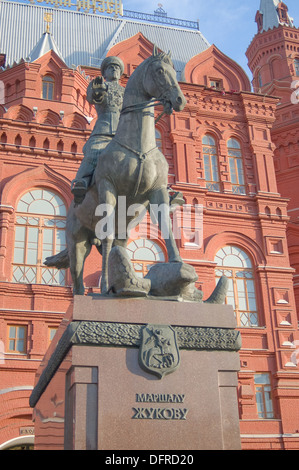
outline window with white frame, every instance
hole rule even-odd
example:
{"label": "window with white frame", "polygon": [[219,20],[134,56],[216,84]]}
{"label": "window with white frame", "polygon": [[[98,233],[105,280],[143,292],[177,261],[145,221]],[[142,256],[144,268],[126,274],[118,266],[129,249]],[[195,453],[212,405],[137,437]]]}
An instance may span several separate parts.
{"label": "window with white frame", "polygon": [[215,262],[217,263],[216,274],[218,280],[223,274],[228,278],[229,284],[228,290],[226,298],[226,303],[233,306],[235,313],[238,326],[243,327],[258,327],[258,316],[255,287],[254,274],[251,261],[247,254],[242,250],[235,246],[225,246],[216,253]]}
{"label": "window with white frame", "polygon": [[47,75],[43,77],[42,82],[42,98],[46,100],[53,100],[54,98],[54,78],[49,75]]}
{"label": "window with white frame", "polygon": [[243,161],[240,143],[236,139],[232,138],[229,139],[227,144],[228,152],[229,169],[230,173],[230,179],[232,186],[232,192],[236,194],[245,194],[245,183],[243,165]]}
{"label": "window with white frame", "polygon": [[14,325],[8,325],[8,343],[7,352],[13,353],[17,353],[22,354],[26,353],[27,345],[27,326],[22,325],[18,325],[12,324]]}
{"label": "window with white frame", "polygon": [[24,283],[55,285],[65,285],[65,270],[58,270],[55,268],[48,268],[43,264],[46,257],[51,256],[65,249],[66,245],[65,233],[66,221],[66,208],[61,198],[56,194],[44,188],[36,188],[29,191],[21,197],[17,206],[16,215],[13,269],[13,282]]}
{"label": "window with white frame", "polygon": [[255,393],[258,415],[259,419],[273,419],[274,417],[272,398],[272,394],[270,378],[269,373],[259,373],[254,376]]}
{"label": "window with white frame", "polygon": [[219,181],[218,158],[217,152],[216,143],[214,139],[211,135],[205,135],[202,140],[202,150],[204,166],[206,184],[206,188],[211,191],[219,191],[220,189]]}
{"label": "window with white frame", "polygon": [[127,250],[137,276],[143,278],[147,273],[151,267],[153,265],[160,262],[165,262],[165,258],[164,253],[161,247],[156,243],[148,239],[140,238],[130,242],[127,247]]}
{"label": "window with white frame", "polygon": [[53,327],[48,327],[48,343],[50,344],[54,337],[57,331],[57,328]]}

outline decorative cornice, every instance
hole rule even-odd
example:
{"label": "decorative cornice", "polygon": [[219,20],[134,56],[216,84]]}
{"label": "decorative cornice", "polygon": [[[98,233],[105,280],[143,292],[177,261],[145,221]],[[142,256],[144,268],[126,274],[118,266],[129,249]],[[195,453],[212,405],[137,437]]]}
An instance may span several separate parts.
{"label": "decorative cornice", "polygon": [[4,204],[0,204],[0,213],[3,212],[11,214],[15,211],[13,210],[15,210],[13,206]]}

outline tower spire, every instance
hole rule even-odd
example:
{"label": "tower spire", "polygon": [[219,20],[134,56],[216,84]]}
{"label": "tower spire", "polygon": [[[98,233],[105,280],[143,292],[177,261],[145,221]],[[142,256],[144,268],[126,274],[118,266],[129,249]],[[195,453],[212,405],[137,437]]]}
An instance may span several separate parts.
{"label": "tower spire", "polygon": [[30,54],[30,61],[33,62],[41,57],[46,53],[52,49],[64,62],[64,59],[50,31],[50,24],[53,20],[53,15],[50,13],[46,13],[44,16],[44,21],[46,24],[46,30],[40,39],[34,47]]}
{"label": "tower spire", "polygon": [[278,0],[260,0],[260,7],[256,14],[255,20],[258,26],[258,32],[260,33],[281,25],[289,26],[290,27],[294,27],[293,20],[288,13],[288,8],[286,4]]}

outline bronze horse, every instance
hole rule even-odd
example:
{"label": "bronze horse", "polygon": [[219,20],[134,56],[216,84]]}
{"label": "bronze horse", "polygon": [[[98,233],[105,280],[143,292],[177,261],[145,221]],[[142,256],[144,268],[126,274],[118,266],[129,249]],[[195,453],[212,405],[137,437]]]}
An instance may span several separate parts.
{"label": "bronze horse", "polygon": [[[68,212],[66,233],[67,243],[67,250],[45,260],[46,265],[61,268],[70,267],[74,287],[73,292],[78,295],[84,295],[83,275],[84,263],[94,243],[102,253],[102,268],[101,291],[104,295],[109,290],[108,273],[108,258],[113,244],[126,246],[128,234],[120,233],[116,222],[113,234],[97,236],[101,228],[100,223],[104,220],[102,208],[107,208],[110,213],[118,214],[119,204],[119,196],[125,196],[126,210],[134,204],[149,209],[152,204],[160,205],[164,204],[169,205],[168,182],[168,165],[165,158],[156,145],[153,98],[164,106],[164,113],[171,114],[172,110],[181,111],[187,103],[176,79],[176,74],[169,54],[159,53],[155,47],[153,55],[138,66],[128,81],[125,91],[122,111],[115,137],[100,154],[94,176],[94,184],[87,193],[83,202],[78,207],[72,204]],[[167,227],[167,236],[165,240],[169,262],[177,262],[182,261],[177,248],[167,214],[162,211],[154,222],[158,222],[159,228]],[[127,227],[131,220],[138,217],[139,213],[126,217],[123,226]],[[120,221],[119,216],[114,216],[114,222]]]}

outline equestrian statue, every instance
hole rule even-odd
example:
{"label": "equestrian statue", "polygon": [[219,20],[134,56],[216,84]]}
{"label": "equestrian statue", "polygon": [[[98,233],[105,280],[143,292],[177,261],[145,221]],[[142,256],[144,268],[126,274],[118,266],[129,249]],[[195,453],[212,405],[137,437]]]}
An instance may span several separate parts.
{"label": "equestrian statue", "polygon": [[[128,81],[125,90],[118,82],[124,69],[121,59],[114,57],[107,57],[102,64],[102,75],[91,82],[88,88],[87,95],[89,102],[95,104],[98,116],[93,132],[84,147],[84,157],[71,188],[74,198],[67,215],[66,235],[67,247],[64,251],[46,259],[45,264],[60,269],[70,267],[73,283],[73,295],[84,295],[83,273],[85,260],[94,244],[102,256],[101,294],[132,295],[180,296],[188,300],[202,301],[202,292],[195,288],[197,276],[193,267],[183,262],[179,253],[172,230],[169,211],[160,211],[154,215],[150,209],[153,205],[169,208],[170,202],[168,183],[168,165],[164,156],[156,145],[154,105],[162,105],[164,114],[182,111],[187,102],[179,86],[170,55],[159,51],[154,47],[153,54],[136,68]],[[128,227],[136,225],[146,210],[150,213],[153,222],[158,224],[165,242],[168,258],[168,263],[160,263],[152,267],[144,279],[137,279],[126,251],[128,236]],[[227,279],[222,277],[211,296],[206,302],[213,303],[223,303],[227,287]],[[108,229],[112,220],[113,231]],[[138,208],[135,212],[130,211],[131,207]]]}

